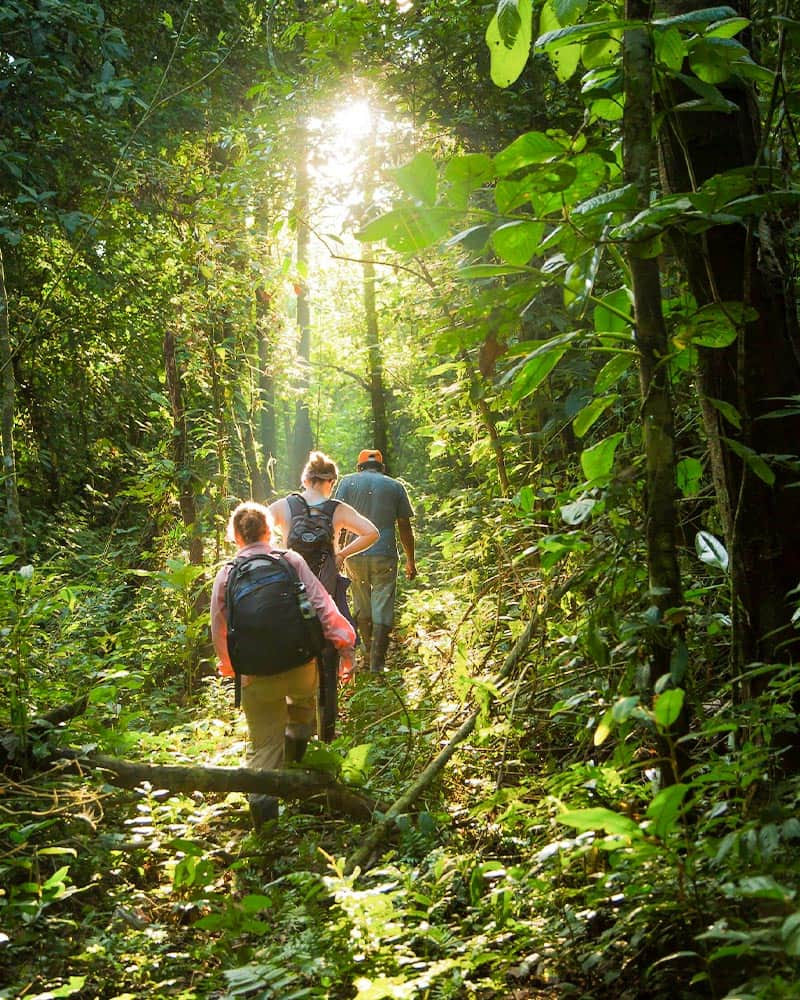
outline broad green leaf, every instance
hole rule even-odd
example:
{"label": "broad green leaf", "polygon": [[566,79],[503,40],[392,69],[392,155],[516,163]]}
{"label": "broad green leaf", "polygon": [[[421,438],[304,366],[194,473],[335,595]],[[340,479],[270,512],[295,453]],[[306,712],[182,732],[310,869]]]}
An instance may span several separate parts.
{"label": "broad green leaf", "polygon": [[686,675],[689,663],[689,652],[685,642],[679,635],[675,640],[671,653],[670,660],[670,671],[669,676],[673,684],[680,686]]}
{"label": "broad green leaf", "polygon": [[[581,331],[572,331],[546,340],[531,340],[518,343],[509,347],[507,353],[509,357],[524,357],[523,363],[553,350],[558,347],[570,344],[581,335]],[[512,371],[503,380],[509,380],[516,372]]]}
{"label": "broad green leaf", "polygon": [[727,572],[729,564],[729,558],[725,546],[713,535],[705,531],[699,531],[695,538],[695,548],[699,559],[707,565],[714,567]]}
{"label": "broad green leaf", "polygon": [[360,241],[369,243],[385,241],[389,247],[403,253],[416,253],[443,240],[448,233],[454,210],[437,208],[421,208],[417,206],[404,206],[386,213],[366,225],[356,236]]}
{"label": "broad green leaf", "polygon": [[617,700],[612,708],[612,716],[614,721],[619,724],[626,722],[636,708],[638,707],[640,700],[638,695],[623,697]]}
{"label": "broad green leaf", "polygon": [[490,52],[491,65],[490,72],[492,81],[501,88],[509,87],[521,74],[529,58],[532,38],[532,0],[500,0],[499,6],[486,31],[485,40]]}
{"label": "broad green leaf", "polygon": [[536,40],[534,44],[537,50],[548,52],[562,47],[566,44],[585,43],[592,39],[607,37],[612,32],[621,31],[629,27],[645,27],[644,22],[609,19],[550,30],[542,33]]}
{"label": "broad green leaf", "polygon": [[587,480],[591,481],[608,476],[613,466],[616,449],[625,435],[619,432],[604,439],[581,453],[581,465]]}
{"label": "broad green leaf", "polygon": [[564,305],[574,311],[581,310],[590,296],[597,274],[603,251],[602,245],[598,245],[590,256],[585,256],[568,267],[564,276],[563,295]]}
{"label": "broad green leaf", "polygon": [[596,212],[607,213],[611,211],[628,211],[635,207],[637,195],[636,186],[629,184],[595,196],[586,200],[573,208],[571,214],[580,217],[590,215]]}
{"label": "broad green leaf", "polygon": [[593,314],[593,319],[595,331],[598,335],[609,333],[628,333],[632,331],[633,317],[633,303],[632,294],[629,288],[623,287],[605,295],[594,309]]}
{"label": "broad green leaf", "polygon": [[581,62],[587,70],[611,66],[621,54],[621,43],[622,33],[617,31],[604,36],[597,36],[590,39],[581,47]]}
{"label": "broad green leaf", "polygon": [[704,38],[714,37],[731,38],[748,27],[751,22],[748,18],[742,17],[731,17],[711,23],[704,33]]}
{"label": "broad green leaf", "polygon": [[772,876],[764,875],[754,875],[741,879],[736,886],[738,893],[745,896],[783,901],[788,903],[795,897],[795,891],[777,882]]}
{"label": "broad green leaf", "polygon": [[544,232],[544,222],[515,221],[504,225],[495,230],[492,236],[492,244],[499,257],[506,262],[520,266],[526,264],[530,259],[540,243]]}
{"label": "broad green leaf", "polygon": [[624,111],[624,103],[621,95],[619,99],[614,99],[602,98],[591,101],[588,109],[592,120],[598,119],[611,122],[618,121],[623,117]]}
{"label": "broad green leaf", "polygon": [[348,752],[342,765],[341,777],[345,783],[353,785],[363,785],[369,774],[369,757],[372,748],[372,744],[362,744],[351,748]]}
{"label": "broad green leaf", "polygon": [[687,55],[688,50],[678,29],[673,25],[665,30],[655,31],[655,54],[657,63],[665,66],[669,69],[676,72],[680,70]]}
{"label": "broad green leaf", "polygon": [[594,385],[594,392],[598,394],[604,393],[622,377],[629,369],[633,361],[633,355],[628,352],[620,352],[614,356],[605,364],[596,377]]}
{"label": "broad green leaf", "polygon": [[685,692],[679,688],[671,688],[655,696],[653,711],[656,723],[664,729],[668,729],[678,719],[684,702]]}
{"label": "broad green leaf", "polygon": [[611,733],[613,725],[613,713],[610,708],[603,715],[593,735],[593,743],[596,747],[602,745]]}
{"label": "broad green leaf", "polygon": [[609,834],[615,834],[633,837],[641,837],[641,831],[637,824],[628,817],[603,807],[594,807],[583,809],[563,812],[556,817],[558,822],[582,831],[595,830],[602,830]]}
{"label": "broad green leaf", "polygon": [[578,438],[582,438],[586,433],[596,422],[606,409],[615,403],[619,398],[619,394],[611,394],[613,395],[594,399],[580,411],[573,421],[573,430]]}
{"label": "broad green leaf", "polygon": [[703,468],[702,463],[697,459],[693,457],[685,457],[678,462],[676,466],[676,477],[677,485],[683,497],[696,496],[699,491],[701,480],[702,482]]}
{"label": "broad green leaf", "polygon": [[678,819],[681,807],[688,791],[688,785],[681,783],[676,783],[660,790],[655,796],[647,808],[647,816],[653,820],[652,832],[663,841],[674,830]]}
{"label": "broad green leaf", "polygon": [[576,23],[585,11],[588,5],[588,0],[551,0],[551,6],[557,20],[561,26],[567,26]]}
{"label": "broad green leaf", "polygon": [[655,27],[667,27],[672,25],[679,27],[697,28],[705,24],[711,24],[718,21],[739,16],[738,12],[729,6],[717,6],[668,17],[656,19],[652,22]]}
{"label": "broad green leaf", "polygon": [[771,70],[756,63],[748,56],[744,56],[732,62],[731,67],[736,76],[759,83],[762,87],[769,88],[774,86],[775,78],[775,73]]}
{"label": "broad green leaf", "polygon": [[775,481],[775,473],[767,463],[757,452],[735,440],[724,437],[722,439],[726,444],[747,466],[750,470],[768,486],[773,486]]}
{"label": "broad green leaf", "polygon": [[511,48],[521,25],[521,20],[518,0],[498,0],[496,13],[498,28],[504,45]]}
{"label": "broad green leaf", "polygon": [[510,395],[511,404],[516,404],[522,399],[532,394],[550,373],[566,351],[568,347],[562,347],[547,352],[526,362],[522,367],[513,382]]}
{"label": "broad green leaf", "polygon": [[682,347],[688,344],[714,348],[724,348],[733,343],[738,335],[738,328],[745,316],[741,303],[713,303],[699,309],[676,328],[674,339],[677,346]]}
{"label": "broad green leaf", "polygon": [[431,154],[423,150],[415,156],[409,163],[393,171],[394,180],[404,192],[423,205],[432,206],[436,203],[438,178],[437,166]]}
{"label": "broad green leaf", "polygon": [[510,213],[533,200],[537,190],[536,180],[533,174],[528,174],[521,178],[506,180],[498,180],[494,191],[495,201],[498,211],[502,214]]}
{"label": "broad green leaf", "polygon": [[450,186],[448,193],[449,200],[463,208],[467,207],[470,195],[475,191],[492,180],[495,175],[494,166],[491,158],[483,154],[474,153],[454,158],[447,163],[444,170],[444,177]]}
{"label": "broad green leaf", "polygon": [[[555,46],[548,54],[557,78],[562,83],[570,79],[574,74],[580,62],[581,45],[567,42],[562,45]],[[546,0],[541,9],[539,30],[541,38],[565,25],[560,19],[555,7],[556,0]]]}
{"label": "broad green leaf", "polygon": [[718,411],[728,423],[740,430],[742,426],[742,419],[740,414],[736,408],[727,401],[706,397],[706,401]]}
{"label": "broad green leaf", "polygon": [[571,201],[586,198],[600,187],[606,180],[608,176],[608,165],[600,156],[593,152],[585,152],[572,157],[569,164],[574,174],[574,179],[569,185],[569,195]]}
{"label": "broad green leaf", "polygon": [[533,131],[521,135],[494,157],[494,164],[497,171],[501,176],[506,176],[523,167],[533,164],[543,163],[555,157],[565,155],[565,146],[542,132]]}
{"label": "broad green leaf", "polygon": [[747,56],[747,51],[740,43],[728,38],[710,38],[704,37],[693,41],[689,45],[689,65],[698,78],[707,84],[715,84],[723,82],[729,78],[732,72],[732,63],[737,59]]}
{"label": "broad green leaf", "polygon": [[476,252],[481,250],[486,246],[491,234],[491,228],[487,225],[476,225],[460,232],[449,238],[445,242],[445,246],[451,247],[461,244],[468,250]]}
{"label": "broad green leaf", "polygon": [[480,264],[463,267],[458,272],[459,277],[466,279],[493,278],[510,275],[530,274],[532,269],[506,264],[499,265],[491,264]]}
{"label": "broad green leaf", "polygon": [[796,912],[791,914],[786,918],[781,926],[781,938],[787,954],[795,958],[800,957],[800,913]]}
{"label": "broad green leaf", "polygon": [[[715,110],[725,113],[736,113],[739,109],[735,103],[725,98],[718,88],[699,79],[689,74],[679,73],[674,77],[690,90],[699,95],[707,103],[710,110]],[[687,106],[679,103],[673,110]]]}

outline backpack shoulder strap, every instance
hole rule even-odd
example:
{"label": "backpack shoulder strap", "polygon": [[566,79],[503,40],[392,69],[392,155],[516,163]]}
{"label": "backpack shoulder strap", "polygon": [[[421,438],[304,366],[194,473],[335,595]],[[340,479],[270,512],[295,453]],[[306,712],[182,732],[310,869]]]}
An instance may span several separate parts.
{"label": "backpack shoulder strap", "polygon": [[[286,498],[290,513],[294,517],[298,515],[299,511],[297,502],[298,500],[305,510],[306,515],[310,514],[310,507],[302,494],[296,492],[288,495]],[[292,501],[296,501],[293,505]]]}
{"label": "backpack shoulder strap", "polygon": [[298,574],[295,568],[289,560],[285,556],[285,550],[275,550],[271,557],[271,560],[279,564],[287,571],[293,582],[297,583],[301,582]]}

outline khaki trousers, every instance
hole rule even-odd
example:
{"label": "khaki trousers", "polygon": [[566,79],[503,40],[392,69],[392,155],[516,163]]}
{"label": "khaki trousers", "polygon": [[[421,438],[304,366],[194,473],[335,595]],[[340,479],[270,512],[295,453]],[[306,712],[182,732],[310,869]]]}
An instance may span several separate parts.
{"label": "khaki trousers", "polygon": [[249,767],[262,770],[281,769],[284,765],[284,744],[286,736],[298,739],[308,739],[315,731],[318,682],[316,660],[280,674],[264,677],[252,676],[247,684],[242,686],[241,700],[249,732],[250,744],[247,763]]}

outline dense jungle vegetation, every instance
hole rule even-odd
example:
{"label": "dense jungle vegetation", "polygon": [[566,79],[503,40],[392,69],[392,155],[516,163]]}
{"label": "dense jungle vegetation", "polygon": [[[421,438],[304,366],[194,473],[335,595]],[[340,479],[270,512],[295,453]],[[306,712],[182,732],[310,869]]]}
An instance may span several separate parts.
{"label": "dense jungle vegetation", "polygon": [[[715,7],[689,0],[0,0],[0,429],[2,436],[0,891],[0,997],[7,998],[530,998],[796,998],[800,993],[800,676],[800,338],[797,308],[800,21],[788,0],[741,0]],[[360,448],[380,446],[414,502],[420,576],[402,587],[387,676],[360,675],[343,693],[337,739],[313,744],[302,766],[257,778],[283,798],[280,818],[253,832],[240,773],[247,731],[209,648],[208,599],[214,571],[230,554],[223,527],[238,499],[268,500],[295,488],[307,451],[318,446],[351,472]]]}

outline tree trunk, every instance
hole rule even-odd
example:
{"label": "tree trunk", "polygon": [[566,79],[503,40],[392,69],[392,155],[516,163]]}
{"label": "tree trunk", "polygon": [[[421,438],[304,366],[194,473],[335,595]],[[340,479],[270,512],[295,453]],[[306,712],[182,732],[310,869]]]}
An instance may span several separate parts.
{"label": "tree trunk", "polygon": [[256,289],[256,322],[259,365],[258,386],[258,423],[261,451],[263,458],[263,478],[266,490],[265,497],[275,493],[275,466],[277,459],[277,431],[275,385],[271,367],[274,348],[271,335],[273,327],[272,322],[273,315],[271,297],[264,287]]}
{"label": "tree trunk", "polygon": [[372,440],[367,444],[380,450],[383,456],[387,473],[390,469],[391,461],[389,444],[382,356],[376,305],[375,284],[375,269],[371,254],[371,247],[365,243],[363,251],[363,296],[368,364],[368,374],[372,420]]}
{"label": "tree trunk", "polygon": [[3,473],[5,500],[5,517],[8,545],[11,550],[20,554],[24,554],[24,535],[17,488],[17,476],[15,463],[13,430],[15,411],[15,381],[8,309],[8,302],[2,253],[0,248],[0,366],[2,366],[2,414],[0,418],[2,443]]}
{"label": "tree trunk", "polygon": [[299,486],[301,473],[314,444],[308,405],[309,380],[307,374],[310,363],[310,313],[307,278],[309,259],[310,231],[307,222],[309,207],[308,138],[306,129],[302,126],[298,131],[296,184],[295,194],[296,250],[296,318],[298,333],[298,358],[303,371],[298,384],[298,393],[290,454],[290,486],[295,487]]}
{"label": "tree trunk", "polygon": [[[800,339],[791,270],[780,235],[765,213],[754,223],[714,227],[701,236],[680,234],[673,243],[686,268],[690,287],[700,307],[713,302],[743,302],[757,310],[757,318],[741,327],[736,343],[725,349],[700,348],[698,383],[713,475],[730,559],[734,632],[731,664],[737,674],[752,662],[792,662],[800,658],[800,635],[790,622],[796,603],[787,596],[800,582],[800,492],[796,487],[796,474],[779,461],[773,463],[774,483],[766,483],[741,456],[743,448],[765,457],[797,455],[800,438],[800,417],[765,418],[800,392]],[[691,191],[721,171],[755,165],[762,155],[758,111],[749,84],[733,77],[718,87],[737,107],[736,113],[706,112],[699,114],[671,110],[683,97],[674,90],[665,97],[668,105],[659,137],[664,186],[668,192]],[[741,428],[725,423],[711,400],[720,400],[739,411]],[[696,0],[665,4],[673,15],[708,6]]]}
{"label": "tree trunk", "polygon": [[182,376],[178,359],[174,334],[168,329],[165,333],[163,347],[165,366],[166,387],[171,406],[173,419],[173,457],[182,519],[189,538],[189,557],[192,565],[203,566],[203,543],[199,528],[199,523],[193,487],[194,477],[189,466],[189,442],[183,391]]}
{"label": "tree trunk", "polygon": [[[651,697],[656,680],[669,673],[676,634],[666,614],[681,604],[681,586],[677,555],[675,440],[673,408],[666,360],[670,351],[663,313],[659,264],[655,257],[642,255],[644,247],[629,243],[627,254],[633,288],[636,344],[638,348],[642,403],[641,410],[646,466],[646,535],[650,593],[650,600],[659,610],[658,626],[653,630],[650,647],[649,677],[644,678],[647,694]],[[624,144],[623,166],[626,183],[634,185],[638,198],[636,213],[649,205],[654,152],[652,107],[653,53],[650,33],[645,26],[625,30],[623,49],[625,100],[623,123]],[[650,13],[650,0],[626,0],[626,20],[645,21]],[[662,768],[662,776],[666,782],[678,780],[687,761],[677,760],[671,769]],[[679,721],[685,732],[686,716]]]}

